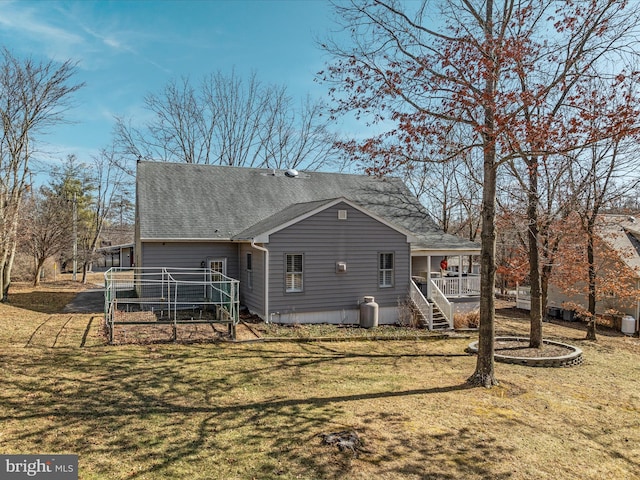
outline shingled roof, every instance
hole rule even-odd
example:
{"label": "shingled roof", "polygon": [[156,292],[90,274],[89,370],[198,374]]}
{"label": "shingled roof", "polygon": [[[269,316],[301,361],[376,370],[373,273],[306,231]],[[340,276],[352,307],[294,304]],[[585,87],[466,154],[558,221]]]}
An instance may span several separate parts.
{"label": "shingled roof", "polygon": [[598,233],[607,245],[619,254],[621,261],[625,263],[628,267],[640,275],[640,219],[634,216],[628,215],[612,215],[604,215],[599,218],[600,221]]}
{"label": "shingled roof", "polygon": [[225,166],[141,161],[137,167],[137,210],[140,239],[145,240],[230,240],[267,219],[270,225],[278,223],[278,214],[282,213],[282,223],[289,221],[292,213],[314,207],[314,203],[343,197],[386,221],[412,233],[419,239],[418,243],[433,248],[477,248],[477,244],[442,232],[430,217],[425,209],[399,178],[381,179],[365,175],[313,172],[302,172],[294,177],[287,177],[283,171]]}

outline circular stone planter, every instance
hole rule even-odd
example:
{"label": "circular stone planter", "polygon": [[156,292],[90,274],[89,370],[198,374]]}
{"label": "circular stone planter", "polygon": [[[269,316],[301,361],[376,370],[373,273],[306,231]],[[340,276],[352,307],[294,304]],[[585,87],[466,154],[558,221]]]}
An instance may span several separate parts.
{"label": "circular stone planter", "polygon": [[[534,356],[524,355],[518,356],[518,350],[526,349],[529,343],[529,338],[515,337],[496,337],[494,359],[499,362],[538,367],[567,367],[579,365],[583,362],[582,350],[574,346],[549,340],[543,340],[543,343],[548,346],[557,347],[555,352],[550,355]],[[478,353],[478,341],[472,343],[468,345],[468,350],[473,353]],[[529,349],[529,352],[534,349]]]}

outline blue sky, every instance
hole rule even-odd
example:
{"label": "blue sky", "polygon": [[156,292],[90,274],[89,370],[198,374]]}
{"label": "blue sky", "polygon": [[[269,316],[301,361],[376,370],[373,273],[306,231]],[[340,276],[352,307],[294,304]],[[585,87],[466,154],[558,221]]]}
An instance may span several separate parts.
{"label": "blue sky", "polygon": [[323,69],[328,57],[316,46],[316,41],[326,37],[333,27],[331,6],[326,0],[191,0],[187,1],[151,0],[81,1],[73,2],[0,0],[0,45],[7,47],[18,57],[31,56],[36,59],[63,61],[69,59],[79,62],[76,80],[87,84],[75,97],[75,106],[67,116],[74,124],[57,126],[46,139],[41,158],[62,159],[72,153],[85,162],[100,149],[110,144],[114,115],[122,115],[138,121],[144,119],[142,105],[145,94],[160,91],[170,79],[186,76],[196,80],[209,73],[220,71],[228,74],[233,69],[245,79],[253,70],[261,82],[286,85],[290,96],[302,99],[308,94],[315,98],[326,99],[327,87],[313,82],[315,73]]}

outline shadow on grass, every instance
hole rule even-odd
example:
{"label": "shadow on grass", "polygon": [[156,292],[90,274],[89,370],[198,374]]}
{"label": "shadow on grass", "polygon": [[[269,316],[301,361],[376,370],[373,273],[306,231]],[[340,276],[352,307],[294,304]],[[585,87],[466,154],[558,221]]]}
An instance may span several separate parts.
{"label": "shadow on grass", "polygon": [[[0,354],[0,363],[6,371],[0,403],[0,421],[6,426],[0,446],[4,450],[41,450],[78,453],[85,478],[121,477],[134,478],[183,478],[196,466],[194,478],[337,478],[356,468],[380,469],[396,476],[423,473],[437,450],[437,436],[425,433],[408,437],[404,427],[375,406],[420,397],[427,399],[470,388],[465,384],[452,384],[413,389],[391,388],[379,378],[395,377],[398,361],[411,362],[420,358],[417,353],[402,361],[406,355],[386,351],[343,354],[309,346],[289,352],[266,348],[256,351],[232,345],[227,348],[194,347],[81,350],[34,351],[32,355]],[[486,462],[503,454],[499,445],[487,440],[480,448],[473,436],[459,430],[452,455],[466,459],[447,463],[447,472],[433,466],[431,478],[461,478],[470,473],[488,476],[493,472]],[[321,444],[319,434],[335,429],[353,428],[347,423],[352,406],[365,404],[372,408],[367,420],[358,423],[361,435],[372,451],[355,459],[352,454]],[[337,381],[342,372],[367,361],[378,362],[380,371],[365,371],[345,384]],[[395,456],[403,453],[408,442],[416,446],[405,458]],[[379,431],[390,432],[384,441],[375,438]]]}
{"label": "shadow on grass", "polygon": [[83,347],[103,347],[106,343],[106,338],[103,329],[103,316],[68,314],[52,314],[41,320],[31,323],[31,330],[26,324],[23,328],[24,348],[38,348],[53,349]]}
{"label": "shadow on grass", "polygon": [[[156,346],[83,349],[29,350],[29,354],[0,353],[0,367],[4,369],[3,392],[0,396],[0,421],[4,427],[0,447],[5,452],[40,451],[78,453],[83,478],[180,478],[203,479],[256,478],[264,479],[419,478],[450,480],[461,478],[487,478],[506,480],[516,476],[509,458],[517,458],[506,436],[516,421],[529,426],[522,430],[534,433],[543,428],[524,416],[520,419],[496,409],[491,419],[491,428],[475,430],[462,423],[434,422],[434,429],[426,418],[455,412],[455,405],[483,392],[460,382],[458,372],[467,371],[473,361],[462,356],[441,354],[422,343],[408,348],[376,343],[367,345],[297,344]],[[358,456],[321,443],[320,434],[355,428],[364,443],[364,452]],[[414,372],[427,372],[442,367],[444,360],[455,364],[450,377],[424,375],[424,387],[412,380]],[[623,462],[620,452],[605,446],[608,439],[592,433],[594,442],[601,442],[603,454]],[[576,423],[572,428],[589,430]]]}
{"label": "shadow on grass", "polygon": [[36,312],[50,314],[54,314],[62,312],[65,306],[73,300],[77,294],[76,292],[46,291],[34,291],[23,293],[18,292],[9,294],[8,305]]}

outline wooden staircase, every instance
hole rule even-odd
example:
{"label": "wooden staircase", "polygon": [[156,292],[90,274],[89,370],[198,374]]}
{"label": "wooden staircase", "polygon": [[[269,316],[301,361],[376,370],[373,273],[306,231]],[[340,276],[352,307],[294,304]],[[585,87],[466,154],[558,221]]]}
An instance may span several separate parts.
{"label": "wooden staircase", "polygon": [[[444,331],[451,329],[448,322],[438,307],[432,303],[432,330]],[[412,316],[414,320],[413,325],[427,328],[429,323],[426,312],[422,311],[415,302],[411,303]]]}
{"label": "wooden staircase", "polygon": [[[410,290],[410,305],[412,312],[412,321],[413,325],[418,326],[429,327],[429,317],[431,317],[431,330],[450,330],[450,326],[445,316],[438,307],[435,301],[431,299],[427,300],[421,290],[415,282],[411,281]],[[447,302],[446,298],[442,297],[442,301]]]}
{"label": "wooden staircase", "polygon": [[448,322],[440,310],[437,305],[433,304],[432,319],[432,330],[449,330],[450,327]]}

